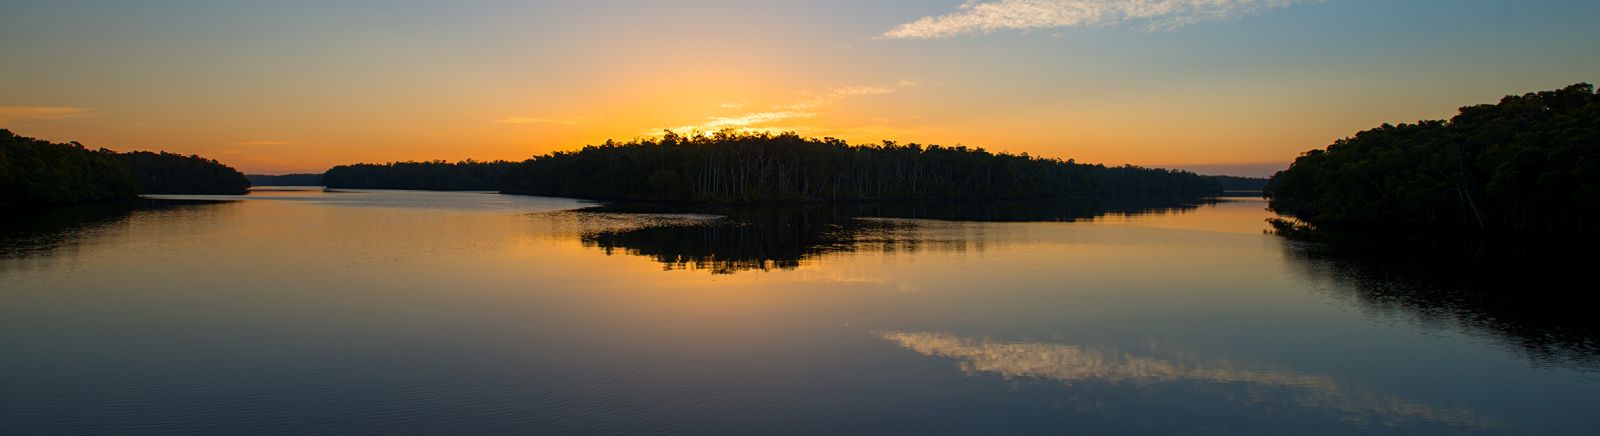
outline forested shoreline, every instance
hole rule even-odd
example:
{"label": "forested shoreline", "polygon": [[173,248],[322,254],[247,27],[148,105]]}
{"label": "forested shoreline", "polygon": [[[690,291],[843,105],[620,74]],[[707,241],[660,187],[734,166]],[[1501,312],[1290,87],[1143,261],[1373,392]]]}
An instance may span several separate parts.
{"label": "forested shoreline", "polygon": [[331,188],[428,190],[445,191],[497,191],[502,189],[506,175],[517,163],[502,161],[481,162],[470,159],[453,163],[441,160],[422,162],[395,162],[383,164],[363,163],[335,166],[323,174],[321,180],[322,185]]}
{"label": "forested shoreline", "polygon": [[254,174],[245,174],[252,186],[323,186],[323,173],[295,173],[293,174],[272,175]]}
{"label": "forested shoreline", "polygon": [[125,162],[141,186],[143,194],[205,194],[234,195],[245,194],[251,186],[249,180],[240,172],[217,161],[197,156],[188,156],[165,152],[135,151],[117,154]]}
{"label": "forested shoreline", "polygon": [[775,204],[912,200],[982,199],[1121,194],[1164,194],[1215,195],[1221,191],[1217,182],[1189,172],[1128,166],[1115,167],[986,151],[982,149],[887,142],[859,147],[834,138],[803,138],[795,134],[742,133],[731,131],[689,136],[668,132],[660,139],[642,139],[624,143],[611,142],[570,152],[555,152],[518,163],[506,177],[502,193],[651,202]]}
{"label": "forested shoreline", "polygon": [[1388,230],[1487,233],[1598,233],[1600,227],[1600,121],[1600,98],[1591,84],[1577,84],[1558,90],[1508,96],[1497,103],[1464,107],[1450,120],[1422,121],[1414,124],[1384,125],[1335,142],[1326,148],[1305,152],[1289,168],[1274,175],[1265,192],[1274,211],[1295,217],[1300,223],[1279,223],[1280,230],[1296,234],[1316,230]]}
{"label": "forested shoreline", "polygon": [[773,204],[1023,198],[1144,194],[1205,196],[1218,194],[1225,179],[1182,171],[1126,166],[1109,166],[986,151],[980,148],[894,143],[857,146],[832,138],[803,138],[795,134],[742,133],[729,131],[688,136],[667,132],[662,138],[589,146],[577,151],[551,153],[521,162],[464,160],[339,165],[322,174],[246,175],[213,160],[162,152],[119,153],[20,137],[5,131],[10,158],[0,154],[7,204],[53,204],[131,198],[139,194],[242,194],[255,183],[279,185],[278,181],[325,186],[329,188],[479,191],[610,200],[714,204]]}
{"label": "forested shoreline", "polygon": [[216,161],[197,156],[186,156],[170,153],[135,152],[121,153],[102,148],[92,150],[77,143],[56,143],[17,135],[6,129],[0,129],[0,209],[7,209],[133,199],[142,194],[244,194],[250,186],[242,173]]}
{"label": "forested shoreline", "polygon": [[1269,178],[1263,178],[1217,175],[1207,175],[1206,178],[1216,181],[1224,191],[1263,191],[1269,182]]}

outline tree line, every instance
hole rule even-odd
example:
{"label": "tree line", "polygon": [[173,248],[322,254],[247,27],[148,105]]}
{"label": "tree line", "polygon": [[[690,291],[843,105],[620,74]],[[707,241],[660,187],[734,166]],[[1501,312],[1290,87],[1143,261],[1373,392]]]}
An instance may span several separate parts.
{"label": "tree line", "polygon": [[1314,228],[1335,229],[1411,228],[1477,232],[1600,232],[1600,143],[1600,98],[1591,84],[1575,84],[1562,89],[1505,97],[1498,103],[1464,107],[1450,120],[1421,121],[1414,124],[1384,125],[1335,142],[1326,148],[1303,153],[1289,168],[1274,175],[1265,192],[1273,210],[1293,216]]}
{"label": "tree line", "polygon": [[1217,182],[1224,191],[1263,191],[1270,180],[1266,178],[1247,177],[1219,175],[1203,176]]}
{"label": "tree line", "polygon": [[177,194],[243,194],[250,185],[241,173],[216,161],[197,156],[186,156],[170,153],[133,152],[119,153],[104,148],[90,149],[78,143],[56,143],[17,135],[7,129],[0,129],[0,208],[7,208],[129,199],[144,193]]}
{"label": "tree line", "polygon": [[709,134],[681,135],[669,131],[660,139],[640,139],[625,143],[612,141],[570,152],[562,151],[532,158],[512,167],[501,190],[506,193],[603,199],[704,203],[790,203],[901,200],[1003,198],[1115,194],[1214,194],[1221,191],[1217,182],[1189,172],[1128,166],[1114,167],[1004,153],[992,153],[981,148],[951,147],[890,142],[856,147],[836,138],[803,138],[794,133],[744,133],[726,130]]}
{"label": "tree line", "polygon": [[246,174],[246,177],[250,182],[252,186],[323,186],[323,173],[296,173],[294,174],[271,175],[253,174]]}
{"label": "tree line", "polygon": [[370,164],[366,163],[335,166],[322,175],[321,183],[328,188],[431,190],[448,191],[496,191],[502,188],[507,173],[518,164],[505,161],[482,162],[471,159],[453,163],[441,160],[422,162],[395,162],[383,164]]}
{"label": "tree line", "polygon": [[193,155],[187,156],[174,153],[162,152],[135,151],[118,154],[119,158],[129,167],[142,188],[141,193],[148,194],[211,194],[230,195],[245,194],[252,185],[242,173],[217,161]]}

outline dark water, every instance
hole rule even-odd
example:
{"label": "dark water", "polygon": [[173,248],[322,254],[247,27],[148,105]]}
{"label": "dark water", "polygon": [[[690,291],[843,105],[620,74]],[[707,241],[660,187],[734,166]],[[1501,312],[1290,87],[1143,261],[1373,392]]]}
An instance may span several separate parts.
{"label": "dark water", "polygon": [[1266,213],[1260,200],[1067,202],[684,211],[592,206],[568,200],[467,193],[274,191],[256,191],[245,202],[149,204],[137,210],[79,209],[0,222],[0,433],[616,433],[1071,433],[1116,434],[1267,433],[1285,434],[1425,433],[1593,434],[1600,419],[1600,368],[1594,328],[1577,303],[1560,299],[1584,291],[1562,281],[1514,280],[1452,257],[1423,255],[1453,269],[1401,257],[1359,256],[1263,234]]}

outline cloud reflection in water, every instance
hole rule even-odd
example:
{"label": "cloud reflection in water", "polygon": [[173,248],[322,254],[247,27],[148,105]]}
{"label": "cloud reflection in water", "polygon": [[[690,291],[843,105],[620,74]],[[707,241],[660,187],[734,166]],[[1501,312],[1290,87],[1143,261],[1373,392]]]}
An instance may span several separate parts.
{"label": "cloud reflection in water", "polygon": [[1235,363],[1224,359],[1206,358],[1194,353],[1165,351],[1154,347],[1146,356],[1107,346],[1082,346],[1040,342],[1002,342],[986,338],[978,339],[933,332],[875,331],[879,337],[906,349],[928,356],[955,359],[962,370],[970,376],[991,373],[1007,379],[1022,378],[1050,379],[1072,385],[1082,383],[1101,383],[1109,385],[1131,385],[1149,392],[1160,385],[1180,383],[1222,385],[1243,385],[1249,393],[1245,398],[1233,398],[1254,405],[1288,406],[1297,408],[1331,411],[1339,414],[1341,420],[1357,425],[1394,425],[1406,421],[1427,422],[1466,427],[1490,427],[1491,423],[1464,409],[1434,406],[1344,384],[1326,374],[1314,374]]}

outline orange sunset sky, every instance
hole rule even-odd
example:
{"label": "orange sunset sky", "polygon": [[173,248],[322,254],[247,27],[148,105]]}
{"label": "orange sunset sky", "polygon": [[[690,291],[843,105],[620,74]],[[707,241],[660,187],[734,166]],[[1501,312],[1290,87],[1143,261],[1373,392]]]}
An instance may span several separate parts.
{"label": "orange sunset sky", "polygon": [[1594,2],[1220,0],[1213,2],[1149,0],[780,2],[695,1],[559,4],[552,2],[5,2],[0,31],[0,126],[23,135],[121,150],[164,150],[212,157],[250,173],[318,172],[342,163],[440,159],[519,160],[541,153],[680,130],[791,130],[807,136],[835,136],[858,144],[882,140],[971,146],[1104,163],[1176,167],[1211,173],[1266,176],[1304,151],[1382,123],[1448,117],[1461,105],[1492,102],[1502,95],[1557,88],[1597,77],[1600,61],[1589,46],[1600,34],[1589,22],[1600,11]]}

